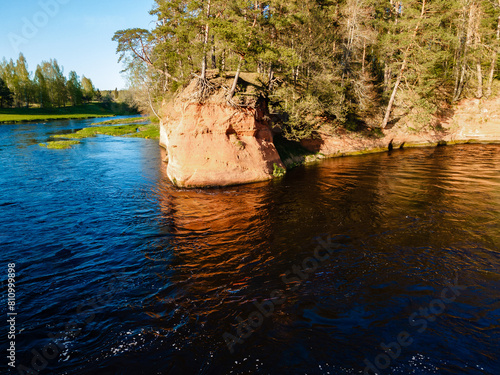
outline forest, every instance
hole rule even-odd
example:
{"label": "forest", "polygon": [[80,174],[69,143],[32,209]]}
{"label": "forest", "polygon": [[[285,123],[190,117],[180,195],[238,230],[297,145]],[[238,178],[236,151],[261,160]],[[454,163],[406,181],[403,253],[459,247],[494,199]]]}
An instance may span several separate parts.
{"label": "forest", "polygon": [[80,79],[75,71],[71,71],[66,79],[62,68],[55,59],[38,64],[34,73],[28,70],[28,64],[22,52],[16,62],[3,59],[0,63],[0,108],[27,108],[31,106],[41,108],[63,107],[69,104],[75,106],[90,102],[95,99],[100,100],[104,97],[101,92],[95,88],[91,80],[83,75]]}
{"label": "forest", "polygon": [[113,39],[118,43],[117,50],[134,85],[141,88],[153,111],[166,99],[193,79],[198,79],[201,101],[210,86],[209,73],[214,71],[221,76],[231,77],[232,83],[226,87],[228,103],[233,104],[232,98],[237,91],[241,72],[251,72],[259,76],[272,110],[283,115],[283,130],[289,139],[298,139],[310,136],[319,123],[326,123],[352,130],[363,124],[384,129],[395,119],[403,117],[410,123],[425,126],[460,99],[470,97],[485,98],[495,95],[498,75],[498,56],[500,44],[500,0],[310,0],[262,1],[236,0],[229,2],[218,0],[156,0],[151,13],[158,19],[152,31],[138,28],[117,31]]}

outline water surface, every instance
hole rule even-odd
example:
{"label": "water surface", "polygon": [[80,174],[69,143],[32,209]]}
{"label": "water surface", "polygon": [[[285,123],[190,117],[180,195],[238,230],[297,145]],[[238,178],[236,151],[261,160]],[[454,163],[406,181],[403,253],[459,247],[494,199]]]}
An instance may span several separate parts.
{"label": "water surface", "polygon": [[[0,126],[0,265],[16,262],[18,310],[17,364],[31,367],[34,351],[52,355],[39,374],[362,374],[368,363],[384,364],[381,345],[395,342],[401,332],[407,332],[413,340],[381,372],[389,374],[500,374],[500,146],[470,145],[397,151],[390,153],[328,160],[316,165],[294,169],[281,180],[221,189],[194,190],[176,189],[167,182],[162,152],[155,141],[104,136],[86,139],[69,150],[50,150],[37,146],[54,134],[76,130],[89,125],[91,120]],[[270,313],[230,350],[224,338],[242,333],[242,326],[263,302]],[[315,250],[326,241],[332,254],[325,261],[314,263]],[[453,301],[442,302],[450,281],[461,286]],[[430,306],[440,314],[423,316]],[[46,350],[54,343],[57,353]]]}

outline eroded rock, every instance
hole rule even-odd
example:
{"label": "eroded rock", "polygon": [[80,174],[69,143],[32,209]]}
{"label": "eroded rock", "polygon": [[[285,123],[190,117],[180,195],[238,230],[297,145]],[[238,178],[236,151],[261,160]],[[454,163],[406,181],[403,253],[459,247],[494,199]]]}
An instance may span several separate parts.
{"label": "eroded rock", "polygon": [[[174,185],[185,187],[200,187],[233,185],[268,180],[273,178],[274,165],[285,168],[274,145],[266,102],[262,99],[256,100],[255,104],[244,108],[228,105],[223,96],[215,95],[203,103],[198,102],[181,97],[169,105],[165,105],[165,116],[161,124],[161,143],[167,150],[168,156],[167,175]],[[188,87],[187,92],[194,91]]]}

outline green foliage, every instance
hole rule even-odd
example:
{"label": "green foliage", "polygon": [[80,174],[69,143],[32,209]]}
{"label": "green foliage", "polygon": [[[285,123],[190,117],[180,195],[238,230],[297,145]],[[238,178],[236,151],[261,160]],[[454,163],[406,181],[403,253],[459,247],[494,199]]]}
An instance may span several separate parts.
{"label": "green foliage", "polygon": [[285,120],[282,127],[283,135],[290,140],[298,140],[310,137],[318,124],[322,111],[322,105],[317,97],[307,93],[301,96],[293,87],[286,86],[277,89],[274,95],[280,100],[275,104],[274,110],[280,112]]}
{"label": "green foliage", "polygon": [[149,124],[151,125],[147,125],[139,126],[138,131],[135,133],[129,134],[125,136],[129,137],[136,138],[155,139],[157,140],[160,138],[160,134],[159,125],[155,124]]}
{"label": "green foliage", "polygon": [[384,134],[382,130],[383,129],[377,128],[371,130],[371,135],[376,138],[383,138],[384,136]]}
{"label": "green foliage", "polygon": [[71,71],[69,74],[69,78],[67,82],[67,86],[66,86],[72,105],[75,106],[82,104],[84,94],[83,91],[82,86],[80,82],[76,73],[77,72]]}
{"label": "green foliage", "polygon": [[300,143],[296,141],[292,141],[288,140],[280,135],[274,136],[274,143],[280,157],[286,167],[290,169],[303,164],[309,159],[314,157],[316,155],[314,153],[302,147]]}
{"label": "green foliage", "polygon": [[286,170],[283,168],[279,166],[275,163],[273,165],[273,176],[276,178],[282,177],[286,174]]}
{"label": "green foliage", "polygon": [[13,98],[12,93],[2,78],[0,78],[0,108],[9,107],[11,106],[13,102]]}
{"label": "green foliage", "polygon": [[99,135],[122,136],[149,139],[159,139],[159,127],[154,124],[150,125],[137,126],[135,125],[113,126],[84,128],[74,133],[57,135],[53,136],[53,138],[61,138],[72,139],[70,140],[63,140],[51,141],[39,144],[39,146],[51,149],[67,149],[72,147],[70,146],[81,143],[77,139],[92,137]]}
{"label": "green foliage", "polygon": [[[438,108],[472,93],[480,96],[484,85],[487,92],[495,85],[488,77],[495,77],[498,70],[500,45],[499,6],[494,0],[412,0],[408,1],[366,0],[319,1],[315,0],[259,1],[237,0],[229,2],[218,0],[156,0],[152,13],[159,19],[154,30],[134,29],[118,31],[113,39],[118,43],[117,51],[126,68],[142,109],[157,112],[163,99],[172,95],[194,77],[203,81],[206,77],[201,76],[208,60],[223,74],[230,71],[257,72],[264,78],[266,91],[282,119],[282,131],[287,138],[296,140],[313,136],[318,126],[326,122],[353,131],[359,130],[368,119],[375,123],[386,109],[393,122],[406,113],[412,123],[429,123]],[[388,104],[394,92],[394,104]],[[233,83],[239,83],[236,76]]]}
{"label": "green foliage", "polygon": [[29,71],[27,61],[22,53],[15,63],[12,59],[8,62],[4,59],[0,64],[0,77],[7,86],[12,95],[12,101],[3,103],[3,106],[20,108],[23,107],[28,108],[32,106],[43,108],[62,107],[68,104],[68,100],[72,105],[80,105],[84,100],[90,102],[94,96],[94,89],[92,83],[89,79],[83,77],[80,83],[77,73],[73,71],[69,73],[68,79],[64,75],[63,69],[56,60],[45,61],[37,66],[34,73]]}
{"label": "green foliage", "polygon": [[82,76],[81,85],[83,93],[83,100],[87,102],[87,103],[91,101],[95,98],[96,94],[96,91],[91,80],[88,78],[84,76]]}

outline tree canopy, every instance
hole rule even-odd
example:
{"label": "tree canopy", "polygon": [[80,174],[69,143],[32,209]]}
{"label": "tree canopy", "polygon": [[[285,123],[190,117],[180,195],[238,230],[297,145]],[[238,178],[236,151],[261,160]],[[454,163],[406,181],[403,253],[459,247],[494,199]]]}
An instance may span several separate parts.
{"label": "tree canopy", "polygon": [[118,43],[117,51],[126,63],[126,70],[146,87],[149,97],[155,96],[159,101],[195,77],[204,83],[207,69],[216,69],[219,74],[234,77],[233,84],[227,87],[228,102],[237,91],[239,74],[243,71],[259,74],[266,84],[273,109],[286,114],[283,128],[290,138],[308,137],[320,120],[354,129],[363,122],[384,128],[398,115],[404,114],[418,122],[429,122],[439,109],[462,98],[474,96],[479,98],[492,95],[497,72],[500,43],[500,0],[289,0],[283,1],[237,0],[229,2],[218,0],[156,0],[151,13],[158,18],[154,30],[134,29],[118,31],[113,39]]}
{"label": "tree canopy", "polygon": [[81,81],[76,72],[71,71],[66,79],[64,71],[55,59],[38,64],[34,73],[29,71],[28,65],[26,59],[22,53],[15,63],[13,60],[7,61],[4,58],[0,63],[0,107],[28,107],[31,105],[35,105],[45,108],[65,106],[68,102],[74,105],[82,104],[83,100],[89,101],[95,98],[95,90],[90,79],[83,76]]}

